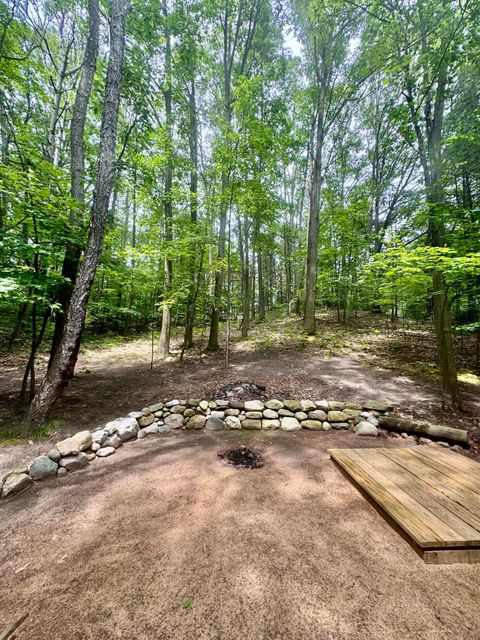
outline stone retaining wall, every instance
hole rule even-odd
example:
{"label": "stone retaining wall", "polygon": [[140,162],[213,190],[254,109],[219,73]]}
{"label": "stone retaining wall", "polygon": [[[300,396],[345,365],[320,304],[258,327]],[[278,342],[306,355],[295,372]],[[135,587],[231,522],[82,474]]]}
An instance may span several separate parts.
{"label": "stone retaining wall", "polygon": [[[389,435],[379,429],[379,418],[383,424],[394,407],[384,402],[368,401],[362,404],[322,400],[252,400],[248,401],[226,400],[173,399],[146,407],[140,412],[131,412],[128,416],[111,421],[95,431],[82,431],[60,442],[44,455],[38,457],[25,467],[16,469],[6,474],[0,482],[1,498],[23,491],[34,482],[55,476],[62,477],[73,471],[84,468],[94,461],[114,454],[116,450],[126,442],[144,438],[152,434],[165,433],[178,429],[217,431],[228,429],[301,431],[327,431],[334,429],[349,431],[359,436]],[[431,439],[394,433],[392,437],[404,437],[416,444],[431,444]],[[448,447],[449,443],[439,441],[436,445]]]}

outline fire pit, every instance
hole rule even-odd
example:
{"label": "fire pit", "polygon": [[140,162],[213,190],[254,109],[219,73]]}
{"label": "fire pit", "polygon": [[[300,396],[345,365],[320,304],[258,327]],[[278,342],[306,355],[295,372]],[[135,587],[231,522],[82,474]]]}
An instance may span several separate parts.
{"label": "fire pit", "polygon": [[253,451],[245,446],[242,446],[237,448],[233,448],[217,454],[218,458],[225,460],[230,464],[237,467],[242,468],[258,469],[263,467],[265,463],[262,456],[257,452]]}
{"label": "fire pit", "polygon": [[263,386],[250,383],[231,383],[224,386],[217,390],[216,394],[216,398],[221,399],[251,400],[258,399],[262,399],[266,398],[266,388]]}

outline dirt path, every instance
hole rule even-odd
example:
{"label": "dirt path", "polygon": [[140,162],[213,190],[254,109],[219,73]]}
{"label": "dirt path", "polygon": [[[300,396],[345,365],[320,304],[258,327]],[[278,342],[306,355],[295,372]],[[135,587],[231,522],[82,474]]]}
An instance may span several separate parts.
{"label": "dirt path", "polygon": [[[125,446],[111,458],[95,462],[89,470],[74,473],[48,487],[41,483],[0,506],[0,581],[0,628],[27,610],[31,615],[18,633],[18,640],[94,640],[227,640],[475,640],[480,626],[478,599],[480,565],[431,566],[426,564],[340,473],[327,456],[331,446],[372,446],[371,440],[341,433],[265,433],[225,432],[221,434],[186,433],[148,438]],[[258,470],[238,470],[218,460],[215,453],[232,442],[253,445],[265,451],[267,466]],[[185,598],[193,601],[189,609],[181,607]],[[398,445],[398,441],[387,440],[388,447]]]}

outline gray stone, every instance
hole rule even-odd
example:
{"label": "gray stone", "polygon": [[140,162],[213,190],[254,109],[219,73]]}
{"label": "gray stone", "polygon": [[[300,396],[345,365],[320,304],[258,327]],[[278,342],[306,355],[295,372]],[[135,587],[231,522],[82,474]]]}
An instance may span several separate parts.
{"label": "gray stone", "polygon": [[348,430],[349,428],[349,424],[346,422],[333,422],[331,425],[333,429],[341,430],[342,429]]}
{"label": "gray stone", "polygon": [[190,407],[197,407],[200,403],[200,399],[188,399],[187,401],[187,405]]}
{"label": "gray stone", "polygon": [[278,417],[278,412],[274,410],[266,408],[263,412],[263,417],[266,419],[277,419]]}
{"label": "gray stone", "polygon": [[239,416],[240,412],[240,410],[238,409],[230,408],[225,411],[225,416]]}
{"label": "gray stone", "polygon": [[161,433],[166,433],[170,432],[170,428],[169,426],[164,424],[165,423],[158,423],[158,432]]}
{"label": "gray stone", "polygon": [[[183,425],[183,416],[179,414],[171,414],[165,418],[165,425],[166,425],[171,429],[178,429],[182,427]],[[192,421],[193,417],[189,419]]]}
{"label": "gray stone", "polygon": [[133,418],[125,418],[116,421],[117,424],[116,428],[116,432],[122,441],[125,442],[135,437],[138,431],[138,427],[137,420]]}
{"label": "gray stone", "polygon": [[332,411],[342,411],[345,407],[345,403],[336,401],[329,401],[329,410]]}
{"label": "gray stone", "polygon": [[332,427],[331,426],[329,422],[325,421],[322,424],[322,430],[326,431],[331,430]]}
{"label": "gray stone", "polygon": [[378,427],[378,423],[379,425],[378,419],[374,416],[369,416],[366,421]]}
{"label": "gray stone", "polygon": [[101,445],[106,439],[108,435],[103,428],[99,430],[97,430],[92,433],[92,443],[97,443]]}
{"label": "gray stone", "polygon": [[146,428],[142,428],[141,430],[140,428],[137,434],[137,439],[141,439],[145,438],[148,434],[146,432]]}
{"label": "gray stone", "polygon": [[362,408],[362,405],[357,403],[346,403],[345,406],[346,409],[355,410],[361,412]]}
{"label": "gray stone", "polygon": [[115,433],[107,438],[103,444],[104,447],[113,447],[116,449],[122,446],[123,442],[118,435],[118,434]]}
{"label": "gray stone", "polygon": [[401,435],[401,437],[405,439],[408,438],[409,434],[405,432],[402,432]]}
{"label": "gray stone", "polygon": [[376,426],[366,421],[362,421],[355,427],[355,431],[357,435],[362,436],[378,436],[378,430]]}
{"label": "gray stone", "polygon": [[436,442],[437,446],[444,448],[449,448],[450,446],[448,442],[440,441],[438,441]]}
{"label": "gray stone", "polygon": [[237,409],[242,410],[245,408],[244,405],[244,401],[232,399],[232,400],[229,401],[229,407]]}
{"label": "gray stone", "polygon": [[238,417],[233,415],[230,415],[225,418],[225,426],[230,429],[240,429],[242,428],[242,424]]}
{"label": "gray stone", "polygon": [[262,422],[262,429],[265,430],[272,430],[279,429],[280,427],[280,420],[278,419],[263,419]]}
{"label": "gray stone", "polygon": [[67,438],[57,443],[56,447],[62,457],[64,457],[72,455],[76,455],[80,452],[79,445],[75,439],[71,438]]}
{"label": "gray stone", "polygon": [[319,401],[315,401],[316,408],[325,411],[323,412],[328,412],[329,410],[329,404],[327,400],[321,400]]}
{"label": "gray stone", "polygon": [[1,496],[3,499],[9,495],[17,493],[27,488],[33,481],[29,475],[25,473],[12,473],[7,476],[2,487]]}
{"label": "gray stone", "polygon": [[224,429],[224,425],[223,420],[217,417],[211,416],[207,419],[207,420],[205,424],[205,429],[215,431],[222,430]]}
{"label": "gray stone", "polygon": [[285,417],[281,418],[281,426],[280,428],[285,431],[294,431],[301,430],[301,426],[298,420],[294,417]]}
{"label": "gray stone", "polygon": [[94,442],[91,447],[92,451],[96,453],[101,447],[101,444],[97,443],[99,442]]}
{"label": "gray stone", "polygon": [[137,419],[138,426],[142,428],[148,426],[154,422],[155,418],[154,414],[151,413],[147,415],[142,415],[141,417]]}
{"label": "gray stone", "polygon": [[196,414],[197,415],[191,417],[188,421],[186,425],[187,430],[188,429],[203,429],[205,425],[206,419],[206,417],[202,415]]}
{"label": "gray stone", "polygon": [[154,404],[149,407],[150,410],[149,413],[154,413],[158,411],[163,410],[164,406],[164,404],[163,402],[159,402],[159,403]]}
{"label": "gray stone", "polygon": [[38,456],[32,463],[30,467],[29,473],[30,477],[34,480],[41,480],[48,477],[56,475],[58,464],[47,456]]}
{"label": "gray stone", "polygon": [[245,410],[248,411],[258,411],[262,412],[264,408],[264,404],[262,401],[256,400],[248,400],[250,401],[245,401],[244,406]]}
{"label": "gray stone", "polygon": [[292,412],[302,411],[302,407],[299,401],[295,400],[284,400],[283,404],[286,409]]}
{"label": "gray stone", "polygon": [[451,447],[451,450],[454,451],[458,453],[462,453],[463,454],[465,450],[461,447],[462,446],[457,444]]}
{"label": "gray stone", "polygon": [[330,412],[329,410],[327,417],[329,422],[333,423],[338,422],[345,422],[347,419],[347,417],[342,411],[338,410],[331,410]]}
{"label": "gray stone", "polygon": [[228,408],[229,406],[229,401],[224,399],[216,399],[217,407],[222,408]]}
{"label": "gray stone", "polygon": [[209,407],[208,405],[208,401],[204,400],[203,400],[199,402],[199,406],[202,410],[206,411]]}
{"label": "gray stone", "polygon": [[142,413],[139,411],[131,411],[133,412],[129,412],[128,417],[137,419],[141,417]]}
{"label": "gray stone", "polygon": [[225,412],[223,411],[215,410],[210,413],[211,417],[213,417],[223,420],[225,416]]}
{"label": "gray stone", "polygon": [[314,420],[308,419],[303,421],[302,420],[301,427],[310,430],[322,430],[322,422],[318,420]]}
{"label": "gray stone", "polygon": [[67,476],[67,469],[59,466],[57,470],[57,477]]}
{"label": "gray stone", "polygon": [[99,450],[98,451],[96,455],[101,458],[107,457],[115,453],[116,449],[114,447],[110,446],[105,446],[107,447],[104,447]]}
{"label": "gray stone", "polygon": [[57,448],[51,448],[47,455],[50,459],[55,462],[58,462],[59,458],[60,460],[61,455]]}
{"label": "gray stone", "polygon": [[324,422],[327,418],[327,414],[325,411],[318,409],[315,410],[308,413],[308,418],[312,420],[318,420]]}
{"label": "gray stone", "polygon": [[141,413],[143,416],[147,416],[152,412],[150,407],[144,407],[145,408],[142,408]]}
{"label": "gray stone", "polygon": [[248,419],[262,419],[263,415],[263,412],[261,411],[246,411],[246,414],[245,414]]}
{"label": "gray stone", "polygon": [[59,463],[60,465],[69,471],[74,471],[86,467],[88,464],[88,458],[86,454],[81,451],[78,455],[72,456],[62,457]]}
{"label": "gray stone", "polygon": [[183,414],[187,407],[184,405],[177,405],[172,408],[172,413],[175,414]]}
{"label": "gray stone", "polygon": [[156,424],[149,425],[149,426],[144,428],[145,433],[148,435],[158,433],[159,429],[158,425],[155,423]]}
{"label": "gray stone", "polygon": [[307,413],[316,409],[316,407],[315,403],[310,400],[302,400],[300,401],[301,409],[302,411]]}
{"label": "gray stone", "polygon": [[427,445],[432,443],[432,440],[428,438],[424,437],[419,437],[418,439],[418,443],[421,445]]}
{"label": "gray stone", "polygon": [[217,405],[216,401],[212,400],[208,402],[208,406],[210,409],[214,409],[218,406]]}
{"label": "gray stone", "polygon": [[351,409],[347,408],[345,408],[341,411],[348,417],[346,418],[352,419],[360,417],[360,410]]}
{"label": "gray stone", "polygon": [[242,421],[242,429],[253,430],[261,430],[262,426],[262,420],[252,419],[247,419],[247,418]]}
{"label": "gray stone", "polygon": [[284,403],[279,400],[275,399],[272,399],[265,402],[265,407],[268,409],[278,411],[278,410],[283,408],[283,404]]}
{"label": "gray stone", "polygon": [[278,412],[279,416],[288,417],[294,417],[295,414],[291,411],[287,409],[280,409]]}
{"label": "gray stone", "polygon": [[183,414],[185,418],[189,418],[195,415],[196,414],[195,409],[189,408],[187,408],[184,412]]}
{"label": "gray stone", "polygon": [[304,411],[300,411],[295,413],[295,418],[300,421],[306,420],[308,417],[307,413],[303,412]]}
{"label": "gray stone", "polygon": [[173,399],[165,403],[165,405],[167,408],[171,408],[175,406],[180,404],[179,400],[177,399]]}

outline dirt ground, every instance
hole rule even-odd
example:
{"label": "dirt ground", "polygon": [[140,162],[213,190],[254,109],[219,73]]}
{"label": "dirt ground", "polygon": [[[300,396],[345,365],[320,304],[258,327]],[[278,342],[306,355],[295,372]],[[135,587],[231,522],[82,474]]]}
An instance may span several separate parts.
{"label": "dirt ground", "polygon": [[[26,611],[30,615],[18,632],[18,640],[84,639],[167,640],[474,640],[480,638],[480,609],[478,605],[480,565],[427,565],[328,459],[328,446],[371,446],[379,441],[341,433],[228,432],[218,433],[182,433],[153,436],[124,446],[113,457],[95,461],[89,469],[73,473],[49,486],[37,482],[30,490],[3,503],[0,509],[0,628]],[[260,470],[237,469],[217,459],[217,452],[234,443],[246,444],[264,452],[267,464]],[[404,441],[383,440],[385,446],[401,446]],[[186,598],[193,602],[189,608],[182,607]]]}

